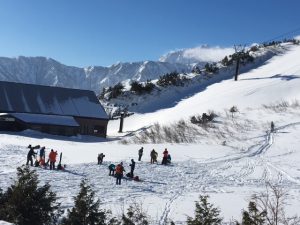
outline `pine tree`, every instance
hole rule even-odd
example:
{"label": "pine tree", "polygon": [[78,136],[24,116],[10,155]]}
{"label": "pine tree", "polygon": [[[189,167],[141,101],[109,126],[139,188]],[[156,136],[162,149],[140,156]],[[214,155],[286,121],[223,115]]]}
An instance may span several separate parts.
{"label": "pine tree", "polygon": [[190,225],[217,225],[221,224],[222,220],[223,219],[219,217],[220,211],[219,209],[214,207],[211,203],[208,203],[208,196],[201,196],[200,194],[199,199],[200,200],[199,202],[197,201],[195,205],[196,206],[195,213],[195,218],[189,217],[187,219],[187,224]]}
{"label": "pine tree", "polygon": [[68,210],[68,214],[67,217],[63,218],[62,223],[62,225],[100,225],[111,224],[106,222],[107,218],[108,211],[102,210],[100,208],[100,200],[95,200],[95,193],[91,188],[84,180],[82,180],[80,186],[80,190],[78,194],[74,199],[74,203],[75,203],[74,207],[70,210]]}
{"label": "pine tree", "polygon": [[127,210],[127,213],[122,215],[122,225],[147,225],[149,224],[148,220],[148,216],[143,210],[141,205],[135,202],[132,204],[131,204]]}
{"label": "pine tree", "polygon": [[1,190],[0,197],[0,220],[8,221],[17,225],[45,225],[56,224],[57,220],[61,213],[59,209],[60,204],[56,202],[57,198],[55,193],[50,190],[50,186],[48,183],[40,187],[38,187],[39,182],[38,177],[35,171],[31,171],[28,167],[18,167],[17,170],[17,179],[13,185],[7,189],[7,191],[3,193]]}
{"label": "pine tree", "polygon": [[[261,213],[257,207],[256,203],[252,201],[250,201],[248,207],[248,211],[243,211],[243,216],[241,225],[261,225],[265,224],[266,218],[266,211],[262,211]],[[239,224],[238,222],[237,224]]]}

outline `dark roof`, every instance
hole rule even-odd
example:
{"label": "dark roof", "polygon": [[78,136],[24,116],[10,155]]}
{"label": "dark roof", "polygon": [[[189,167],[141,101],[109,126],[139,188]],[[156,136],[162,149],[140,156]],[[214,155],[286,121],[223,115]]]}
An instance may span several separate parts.
{"label": "dark roof", "polygon": [[38,85],[28,84],[0,81],[0,112],[36,113],[37,114],[48,114],[94,118],[103,119],[109,119],[104,109],[98,100],[94,92],[89,90],[72,89],[68,88],[54,87]]}

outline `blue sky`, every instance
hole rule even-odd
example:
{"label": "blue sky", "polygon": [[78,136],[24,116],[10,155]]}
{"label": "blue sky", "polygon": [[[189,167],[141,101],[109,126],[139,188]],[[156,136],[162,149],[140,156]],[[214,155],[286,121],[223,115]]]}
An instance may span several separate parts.
{"label": "blue sky", "polygon": [[237,44],[259,43],[269,40],[287,32],[298,29],[298,31],[286,36],[296,35],[300,33],[300,0],[294,0],[207,0],[95,0],[0,0],[0,56],[8,57],[25,56],[41,56],[50,57],[66,65],[82,67],[93,65],[108,66],[118,61],[129,62],[147,60],[156,60],[161,56],[171,50],[195,47],[204,44],[215,46],[227,47]]}

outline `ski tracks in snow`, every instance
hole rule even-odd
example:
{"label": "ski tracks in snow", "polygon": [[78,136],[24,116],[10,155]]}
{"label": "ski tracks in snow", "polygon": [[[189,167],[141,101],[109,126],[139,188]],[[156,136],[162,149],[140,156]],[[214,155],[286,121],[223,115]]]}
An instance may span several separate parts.
{"label": "ski tracks in snow", "polygon": [[[63,207],[67,208],[73,205],[73,201],[72,197],[76,196],[79,189],[79,185],[82,179],[86,178],[96,191],[96,196],[100,199],[103,204],[114,205],[120,205],[120,202],[130,199],[142,199],[157,197],[165,202],[161,211],[159,209],[156,224],[164,224],[169,218],[176,200],[180,197],[190,193],[217,193],[232,192],[232,187],[236,186],[241,187],[246,185],[258,187],[264,183],[276,174],[280,174],[295,185],[300,185],[300,180],[295,178],[279,166],[272,163],[270,158],[266,157],[266,154],[274,142],[276,136],[280,134],[279,131],[291,126],[300,125],[300,122],[285,125],[277,128],[275,133],[267,132],[259,143],[255,143],[245,151],[232,155],[206,160],[190,158],[190,160],[174,162],[171,167],[158,164],[151,164],[148,162],[137,162],[135,174],[141,178],[142,182],[129,181],[124,179],[121,186],[116,186],[114,177],[108,176],[108,165],[113,162],[104,162],[103,166],[94,163],[68,165],[66,172],[37,169],[40,179],[42,183],[49,182],[54,190],[63,203]],[[25,163],[26,157],[23,157],[20,161],[20,155],[26,156],[28,150],[21,150],[19,146],[8,146],[15,151],[5,151],[5,155],[0,156],[0,179],[0,185],[3,187],[10,185],[12,180],[7,177],[15,177],[16,167],[22,164],[21,160]],[[129,169],[127,163],[125,163],[125,169]]]}

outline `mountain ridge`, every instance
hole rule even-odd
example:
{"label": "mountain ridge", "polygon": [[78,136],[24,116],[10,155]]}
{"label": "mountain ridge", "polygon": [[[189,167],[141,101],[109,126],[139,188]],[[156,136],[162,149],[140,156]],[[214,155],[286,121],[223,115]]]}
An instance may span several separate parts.
{"label": "mountain ridge", "polygon": [[[0,80],[7,81],[46,85],[63,87],[93,90],[94,92],[99,93],[103,87],[112,86],[120,82],[134,80],[142,82],[150,80],[156,79],[165,74],[176,71],[182,73],[190,72],[195,64],[203,66],[206,62],[212,62],[211,58],[198,56],[204,51],[210,51],[212,56],[216,50],[220,52],[220,48],[197,47],[198,48],[175,51],[169,53],[156,61],[123,62],[119,62],[108,67],[100,66],[90,66],[82,68],[80,67],[65,65],[54,59],[47,57],[40,56],[32,57],[20,56],[12,58],[6,57],[0,57]],[[190,53],[193,52],[193,54],[187,54],[183,57],[178,57],[184,52]],[[214,61],[218,61],[220,57],[216,57]],[[171,58],[177,57],[176,60]]]}

